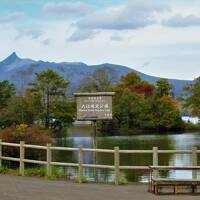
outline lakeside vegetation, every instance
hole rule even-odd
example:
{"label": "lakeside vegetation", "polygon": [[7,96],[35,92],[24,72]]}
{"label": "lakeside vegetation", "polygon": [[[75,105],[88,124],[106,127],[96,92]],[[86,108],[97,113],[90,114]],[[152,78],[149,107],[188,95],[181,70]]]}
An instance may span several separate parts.
{"label": "lakeside vegetation", "polygon": [[[24,170],[24,174],[25,176],[34,177],[40,177],[53,180],[56,179],[67,178],[67,174],[66,174],[61,170],[57,167],[53,167],[52,170],[52,174],[51,176],[47,176],[46,173],[46,168],[44,167],[29,167]],[[18,176],[20,175],[19,173],[19,169],[14,167],[9,168],[5,166],[0,168],[0,174],[2,174]]]}
{"label": "lakeside vegetation", "polygon": [[[173,93],[173,85],[170,85],[167,79],[159,79],[154,85],[142,79],[134,72],[129,73],[123,76],[118,80],[115,78],[117,77],[113,69],[107,68],[102,68],[97,70],[84,79],[78,91],[83,92],[93,92],[114,91],[116,94],[113,99],[113,120],[99,122],[99,130],[106,133],[115,132],[141,132],[146,130],[153,131],[170,131],[193,130],[200,130],[199,124],[194,124],[190,122],[184,122],[181,117],[181,112],[186,112],[194,116],[200,117],[195,111],[199,107],[200,103],[194,100],[199,98],[198,89],[194,93],[194,88],[200,86],[200,82],[196,81],[194,85],[189,85],[185,88],[181,97],[176,97]],[[191,98],[194,99],[191,103]]]}
{"label": "lakeside vegetation", "polygon": [[[113,120],[99,122],[98,125],[100,132],[132,131],[145,130],[163,130],[168,131],[172,130],[199,129],[199,125],[194,125],[190,123],[183,122],[181,118],[181,111],[183,108],[195,116],[200,117],[199,109],[200,107],[200,78],[196,79],[195,85],[188,85],[185,89],[184,96],[177,98],[172,94],[172,87],[166,79],[160,79],[154,85],[141,79],[136,73],[132,72],[122,76],[118,81],[114,70],[108,67],[98,69],[84,78],[76,91],[83,92],[97,92],[114,91],[116,94],[113,100]],[[76,104],[72,94],[70,96],[67,90],[70,84],[69,80],[65,80],[58,72],[48,69],[39,73],[35,73],[35,80],[29,83],[25,90],[19,92],[13,84],[7,81],[0,81],[0,138],[8,142],[17,142],[23,140],[33,144],[42,144],[49,141],[54,137],[59,137],[67,134],[67,127],[71,126],[76,117]]]}

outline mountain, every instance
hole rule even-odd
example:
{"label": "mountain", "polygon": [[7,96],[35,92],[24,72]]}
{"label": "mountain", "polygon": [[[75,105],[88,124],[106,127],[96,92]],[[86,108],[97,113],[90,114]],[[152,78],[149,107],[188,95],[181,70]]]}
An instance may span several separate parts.
{"label": "mountain", "polygon": [[[58,72],[67,79],[70,80],[71,84],[70,92],[74,92],[72,91],[79,86],[80,82],[83,78],[90,73],[94,72],[96,69],[101,68],[108,67],[114,69],[116,76],[120,76],[128,73],[133,71],[137,73],[143,80],[146,80],[153,84],[161,78],[158,77],[150,76],[130,68],[125,66],[106,63],[98,65],[86,65],[85,63],[77,62],[62,62],[60,63],[40,61],[35,61],[31,59],[25,59],[19,58],[17,54],[14,52],[4,60],[0,62],[0,80],[8,80],[15,84],[18,89],[24,89],[29,82],[34,80],[34,73],[42,71],[48,68],[52,68],[54,70]],[[173,89],[176,96],[180,95],[182,90],[185,85],[193,81],[184,80],[168,79],[169,83],[173,85]]]}

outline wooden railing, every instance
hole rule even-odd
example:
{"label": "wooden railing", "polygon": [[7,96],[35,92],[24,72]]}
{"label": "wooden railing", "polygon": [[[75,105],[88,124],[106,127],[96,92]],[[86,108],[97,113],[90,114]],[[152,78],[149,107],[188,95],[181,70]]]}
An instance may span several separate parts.
{"label": "wooden railing", "polygon": [[[158,154],[192,154],[192,166],[197,166],[197,155],[200,151],[195,146],[190,150],[159,150],[156,146],[151,150],[120,150],[119,147],[114,147],[114,149],[101,149],[83,148],[82,144],[78,148],[64,147],[59,147],[51,146],[51,143],[44,146],[26,144],[21,140],[20,144],[14,143],[10,143],[4,142],[0,139],[0,167],[2,167],[2,160],[15,161],[19,162],[19,172],[21,176],[24,176],[24,164],[27,163],[46,165],[46,175],[51,177],[52,171],[52,166],[61,166],[78,167],[78,180],[81,184],[83,180],[83,168],[93,168],[110,169],[114,170],[115,174],[115,185],[119,184],[120,170],[124,169],[141,170],[148,170],[150,166],[120,166],[120,154],[152,154],[153,158],[153,166],[159,166],[158,159]],[[113,165],[88,164],[83,163],[83,152],[100,152],[114,154],[114,161]],[[72,163],[56,162],[52,161],[52,151],[56,150],[73,151],[78,152],[78,163]],[[33,160],[25,158],[25,148],[42,149],[46,151],[46,161]],[[2,151],[2,146],[18,147],[20,151],[20,155],[19,158],[7,157],[3,156]],[[195,170],[193,173],[193,178],[197,177]],[[155,177],[157,172],[155,170]]]}

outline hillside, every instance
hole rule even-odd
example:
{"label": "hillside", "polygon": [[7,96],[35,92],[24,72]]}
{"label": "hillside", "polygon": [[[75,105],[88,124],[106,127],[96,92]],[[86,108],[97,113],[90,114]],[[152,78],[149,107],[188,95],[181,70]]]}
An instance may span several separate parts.
{"label": "hillside", "polygon": [[[160,78],[158,77],[150,76],[130,68],[125,66],[118,65],[106,63],[99,65],[87,65],[83,63],[79,62],[62,62],[60,63],[40,61],[35,61],[31,59],[25,59],[19,58],[15,52],[14,52],[4,60],[0,62],[0,80],[8,80],[12,82],[16,85],[18,89],[24,89],[29,81],[34,80],[34,73],[39,72],[48,68],[51,68],[59,73],[71,82],[70,91],[71,92],[76,88],[77,88],[81,80],[88,74],[94,72],[98,68],[109,67],[115,69],[115,74],[118,76],[128,73],[132,71],[136,72],[141,78],[150,82],[150,83],[154,83]],[[171,84],[173,85],[173,89],[176,96],[180,96],[182,89],[186,84],[191,83],[191,81],[185,80],[168,79]]]}

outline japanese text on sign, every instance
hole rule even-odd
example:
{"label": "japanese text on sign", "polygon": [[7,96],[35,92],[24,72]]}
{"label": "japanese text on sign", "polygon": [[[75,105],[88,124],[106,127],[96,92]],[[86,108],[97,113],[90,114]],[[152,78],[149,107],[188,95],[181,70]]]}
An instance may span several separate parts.
{"label": "japanese text on sign", "polygon": [[112,119],[112,96],[78,96],[77,99],[77,118],[80,120],[89,120],[106,119]]}

